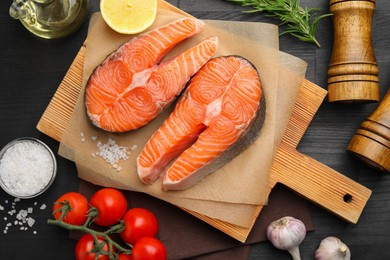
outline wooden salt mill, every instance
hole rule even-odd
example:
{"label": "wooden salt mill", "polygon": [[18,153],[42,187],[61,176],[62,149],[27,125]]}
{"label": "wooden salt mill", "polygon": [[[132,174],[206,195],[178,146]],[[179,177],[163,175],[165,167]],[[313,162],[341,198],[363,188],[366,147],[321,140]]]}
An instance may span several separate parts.
{"label": "wooden salt mill", "polygon": [[328,102],[361,103],[373,102],[379,100],[379,91],[378,68],[371,41],[371,31],[372,19],[375,7],[375,0],[330,0],[330,11],[333,15],[334,33],[334,41],[333,50],[328,70]]}
{"label": "wooden salt mill", "polygon": [[362,123],[360,127],[349,143],[347,150],[353,153],[365,162],[374,167],[385,172],[390,173],[390,88],[386,95],[374,112],[366,119]]}

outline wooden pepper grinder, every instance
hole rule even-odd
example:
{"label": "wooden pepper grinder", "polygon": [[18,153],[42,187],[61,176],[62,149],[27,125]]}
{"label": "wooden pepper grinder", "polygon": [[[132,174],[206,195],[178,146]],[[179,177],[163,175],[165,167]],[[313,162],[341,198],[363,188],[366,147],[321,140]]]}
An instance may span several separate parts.
{"label": "wooden pepper grinder", "polygon": [[346,149],[352,152],[365,162],[372,166],[385,172],[390,173],[390,88],[386,95],[374,112],[365,120],[362,123],[360,127],[355,134]]}
{"label": "wooden pepper grinder", "polygon": [[371,31],[372,19],[375,7],[375,0],[330,0],[330,11],[333,15],[334,33],[334,41],[333,50],[328,70],[328,102],[359,103],[375,102],[379,100],[379,91],[378,68],[371,41]]}

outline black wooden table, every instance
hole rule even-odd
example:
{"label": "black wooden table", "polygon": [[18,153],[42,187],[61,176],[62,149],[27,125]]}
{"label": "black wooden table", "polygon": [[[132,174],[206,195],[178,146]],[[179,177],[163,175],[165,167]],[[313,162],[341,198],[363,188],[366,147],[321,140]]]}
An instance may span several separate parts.
{"label": "black wooden table", "polygon": [[[315,231],[309,233],[300,248],[303,259],[313,259],[315,250],[322,239],[330,235],[338,236],[348,244],[352,252],[353,259],[390,259],[390,176],[378,172],[365,165],[346,152],[346,148],[355,131],[363,120],[374,110],[377,104],[355,105],[332,104],[325,101],[320,108],[299,146],[299,150],[371,189],[373,193],[357,225],[349,224],[314,205],[310,205]],[[7,12],[12,0],[0,1],[0,148],[17,137],[28,136],[37,137],[48,144],[56,152],[58,148],[58,142],[39,132],[35,127],[84,40],[87,33],[88,24],[84,23],[80,30],[65,39],[48,41],[34,37],[16,20],[11,19]],[[36,199],[17,202],[15,206],[17,209],[33,207],[36,224],[29,230],[19,230],[13,225],[9,228],[7,234],[2,233],[7,223],[14,219],[7,214],[12,208],[13,198],[0,191],[0,221],[0,259],[73,259],[73,250],[75,241],[67,238],[65,230],[55,229],[45,223],[50,216],[50,210],[40,209],[43,204],[50,207],[53,201],[65,192],[78,189],[78,181],[75,164],[58,156],[58,176],[53,185],[48,191]],[[289,36],[281,36],[280,41],[280,49],[305,60],[308,64],[306,78],[324,88],[327,87],[327,68],[332,50],[333,40],[333,26],[330,18],[320,21],[317,36],[323,47],[319,48],[311,44],[301,42]],[[241,12],[246,8],[221,0],[173,0],[169,2],[198,18],[209,19],[278,23],[262,14],[246,14]],[[373,44],[380,72],[381,99],[390,84],[390,54],[388,50],[390,43],[390,1],[377,1],[373,24]],[[291,259],[286,252],[275,249],[269,242],[251,246],[250,259]],[[300,5],[319,8],[322,13],[329,12],[328,1],[318,1],[302,0]],[[99,2],[91,0],[89,12],[99,11]]]}

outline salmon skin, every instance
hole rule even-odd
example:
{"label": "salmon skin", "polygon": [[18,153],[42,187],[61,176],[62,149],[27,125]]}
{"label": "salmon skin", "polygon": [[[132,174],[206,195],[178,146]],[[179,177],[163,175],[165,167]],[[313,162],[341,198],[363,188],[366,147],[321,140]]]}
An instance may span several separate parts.
{"label": "salmon skin", "polygon": [[258,137],[265,118],[265,101],[261,86],[260,78],[256,69],[248,60],[239,56],[223,56],[212,59],[203,66],[189,82],[188,86],[177,103],[174,110],[162,125],[149,140],[137,158],[137,168],[140,179],[146,184],[153,184],[162,174],[167,165],[174,161],[167,169],[163,178],[163,190],[184,190],[194,185],[206,176],[228,162],[244,150]]}
{"label": "salmon skin", "polygon": [[180,42],[200,32],[205,26],[203,21],[192,18],[183,18],[150,31],[134,38],[120,47],[103,61],[94,71],[88,81],[85,92],[85,104],[88,116],[92,124],[109,132],[125,132],[137,129],[147,124],[160,114],[181,92],[192,75],[196,73],[214,54],[217,48],[218,40],[215,36],[204,40],[195,46],[185,51],[174,58],[164,62],[159,63],[167,52]]}

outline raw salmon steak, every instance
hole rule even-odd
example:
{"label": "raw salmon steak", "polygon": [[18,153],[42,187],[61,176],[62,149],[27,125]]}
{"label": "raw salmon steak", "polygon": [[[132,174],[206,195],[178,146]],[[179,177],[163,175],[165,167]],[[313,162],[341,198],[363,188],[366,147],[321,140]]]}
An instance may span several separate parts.
{"label": "raw salmon steak", "polygon": [[160,114],[164,108],[168,106],[183,89],[192,75],[196,73],[214,54],[217,48],[218,42],[216,36],[204,40],[195,46],[185,51],[174,58],[160,63],[165,54],[178,43],[200,32],[204,27],[204,22],[193,18],[183,18],[150,31],[134,38],[120,47],[103,61],[94,71],[87,83],[85,93],[85,103],[88,116],[93,125],[110,132],[125,132],[139,128],[147,124]]}
{"label": "raw salmon steak", "polygon": [[[163,170],[167,168],[163,180],[163,190],[183,190],[192,186],[209,174],[225,164],[245,149],[258,137],[264,121],[265,113],[265,100],[263,96],[260,79],[256,68],[245,58],[237,56],[224,56],[212,59],[203,66],[189,82],[188,87],[183,93],[174,110],[161,126],[148,141],[137,159],[138,174],[142,182],[146,184],[152,184],[163,174]],[[167,167],[173,160],[173,164]]]}

